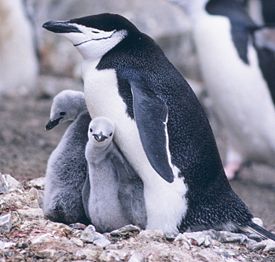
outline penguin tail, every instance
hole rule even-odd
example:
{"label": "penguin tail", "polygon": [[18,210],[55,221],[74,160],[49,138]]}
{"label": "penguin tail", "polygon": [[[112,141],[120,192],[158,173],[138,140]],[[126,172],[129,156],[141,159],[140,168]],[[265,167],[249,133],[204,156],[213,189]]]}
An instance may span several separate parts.
{"label": "penguin tail", "polygon": [[261,238],[266,239],[270,239],[274,241],[275,241],[275,234],[272,233],[262,227],[251,221],[246,227],[241,228],[244,232],[251,233],[255,233],[261,237]]}

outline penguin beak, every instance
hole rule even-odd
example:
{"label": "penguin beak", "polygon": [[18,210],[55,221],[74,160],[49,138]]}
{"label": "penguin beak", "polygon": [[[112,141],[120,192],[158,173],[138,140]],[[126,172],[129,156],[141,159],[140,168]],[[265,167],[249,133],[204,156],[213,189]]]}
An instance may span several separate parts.
{"label": "penguin beak", "polygon": [[103,135],[101,131],[100,134],[93,134],[94,137],[97,142],[102,142],[108,138],[108,137]]}
{"label": "penguin beak", "polygon": [[43,28],[44,28],[52,32],[57,33],[81,33],[81,32],[78,28],[73,25],[68,21],[49,21],[43,24]]}
{"label": "penguin beak", "polygon": [[59,117],[61,118],[58,118],[54,120],[49,120],[49,121],[46,125],[46,129],[47,131],[50,130],[59,124],[60,120],[64,117]]}

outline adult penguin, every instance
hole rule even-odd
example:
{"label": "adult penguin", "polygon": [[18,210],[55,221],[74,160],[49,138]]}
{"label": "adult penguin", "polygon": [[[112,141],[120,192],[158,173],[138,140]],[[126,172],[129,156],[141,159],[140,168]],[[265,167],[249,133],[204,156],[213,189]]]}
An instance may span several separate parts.
{"label": "adult penguin", "polygon": [[205,85],[213,103],[213,108],[226,130],[230,146],[226,161],[226,169],[228,178],[233,178],[235,174],[240,168],[244,161],[264,163],[275,167],[275,110],[274,106],[275,96],[275,58],[274,54],[275,44],[270,37],[273,29],[256,25],[249,16],[240,1],[234,0],[195,0],[191,2],[184,0],[174,0],[183,6],[191,18],[192,23],[194,40],[197,48],[200,65]]}
{"label": "adult penguin", "polygon": [[124,155],[143,181],[145,202],[147,214],[147,228],[154,229],[160,229],[167,233],[175,233],[189,229],[193,230],[204,228],[227,228],[230,224],[232,229],[242,227],[257,227],[252,221],[252,216],[245,205],[232,190],[226,178],[209,123],[203,110],[192,90],[185,80],[168,60],[162,51],[151,38],[138,30],[133,24],[123,17],[115,14],[100,14],[62,22],[50,21],[44,24],[45,28],[56,33],[60,33],[70,39],[84,58],[83,73],[85,97],[88,109],[92,117],[103,116],[107,117],[115,123],[117,132],[114,138]]}

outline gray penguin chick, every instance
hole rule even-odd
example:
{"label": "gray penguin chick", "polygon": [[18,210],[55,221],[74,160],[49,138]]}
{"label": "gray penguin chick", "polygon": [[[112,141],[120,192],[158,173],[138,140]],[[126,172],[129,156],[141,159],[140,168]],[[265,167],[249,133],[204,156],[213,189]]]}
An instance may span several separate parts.
{"label": "gray penguin chick", "polygon": [[91,119],[89,114],[86,110],[85,100],[82,92],[68,90],[64,90],[54,97],[51,109],[50,119],[46,127],[47,131],[62,122],[73,121],[69,126],[60,141],[58,145],[52,153],[49,158],[46,171],[45,188],[43,200],[43,209],[45,217],[56,222],[62,222],[68,224],[79,222],[87,224],[89,222],[85,214],[82,202],[82,197],[81,193],[87,173],[87,163],[85,157],[85,147],[88,140],[87,131]]}
{"label": "gray penguin chick", "polygon": [[144,200],[143,188],[143,184],[140,178],[134,171],[113,141],[114,131],[115,127],[109,119],[104,117],[97,117],[90,122],[88,133],[88,140],[85,151],[85,155],[88,163],[89,176],[87,176],[82,192],[85,210],[91,221],[99,232],[108,232],[129,224],[135,224],[145,229],[147,219]]}

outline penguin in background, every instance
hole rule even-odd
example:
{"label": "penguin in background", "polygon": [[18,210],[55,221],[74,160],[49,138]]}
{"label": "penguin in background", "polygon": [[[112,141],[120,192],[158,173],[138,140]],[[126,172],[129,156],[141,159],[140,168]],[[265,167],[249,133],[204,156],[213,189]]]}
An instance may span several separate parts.
{"label": "penguin in background", "polygon": [[275,109],[274,105],[275,99],[275,63],[274,54],[275,46],[270,36],[274,30],[254,23],[247,13],[245,7],[239,0],[196,0],[192,1],[182,0],[172,0],[182,7],[190,17],[193,30],[193,34],[205,86],[213,103],[213,109],[226,129],[229,144],[226,157],[225,168],[228,178],[232,180],[244,162],[249,161],[267,164],[275,168]]}
{"label": "penguin in background", "polygon": [[213,228],[234,230],[252,228],[260,234],[270,238],[275,239],[274,235],[252,222],[252,215],[246,206],[232,190],[225,175],[214,137],[205,113],[189,85],[182,76],[167,59],[162,51],[149,36],[142,33],[129,21],[120,15],[112,14],[100,14],[66,21],[49,21],[43,25],[47,30],[66,36],[80,52],[84,58],[83,69],[84,88],[87,107],[92,117],[104,116],[110,119],[115,123],[116,132],[114,139],[126,158],[142,180],[144,185],[144,196],[147,215],[147,229],[157,229],[173,234],[187,230],[197,230]]}
{"label": "penguin in background", "polygon": [[0,0],[0,15],[1,19],[0,38],[0,55],[1,59],[0,68],[0,95],[28,94],[35,86],[39,68],[36,50],[35,42],[33,38],[33,29],[26,11],[25,3],[21,0],[8,1],[4,0]]}
{"label": "penguin in background", "polygon": [[275,25],[275,0],[247,0],[246,3],[247,8],[249,13],[255,22],[260,25],[266,24],[271,25]]}
{"label": "penguin in background", "polygon": [[88,140],[87,131],[91,118],[87,111],[83,92],[68,90],[63,90],[54,97],[51,108],[50,119],[46,126],[46,130],[49,130],[61,123],[68,122],[72,122],[66,130],[59,143],[48,159],[47,168],[45,178],[45,187],[43,199],[43,208],[44,216],[49,219],[56,222],[61,222],[66,224],[81,223],[88,224],[89,220],[86,216],[82,200],[82,191],[88,170],[85,155],[85,147]]}

